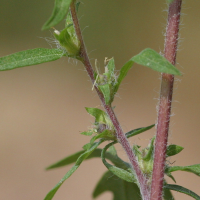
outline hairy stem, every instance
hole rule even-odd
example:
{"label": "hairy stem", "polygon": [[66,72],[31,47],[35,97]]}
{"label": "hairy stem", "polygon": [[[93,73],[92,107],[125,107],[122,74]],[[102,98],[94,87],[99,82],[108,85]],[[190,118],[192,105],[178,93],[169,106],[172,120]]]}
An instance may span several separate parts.
{"label": "hairy stem", "polygon": [[[116,132],[116,138],[117,136],[119,142],[123,147],[129,159],[132,166],[135,171],[138,181],[140,185],[140,190],[144,200],[148,200],[149,198],[149,191],[147,186],[145,177],[143,175],[142,171],[141,171],[136,158],[130,145],[123,131],[115,114],[111,106],[110,105],[106,105],[105,100],[103,95],[95,85],[94,85],[95,89],[97,92],[102,104],[110,118],[115,128]],[[70,8],[73,21],[77,36],[80,42],[81,48],[80,52],[80,56],[88,74],[93,84],[95,83],[94,73],[93,69],[89,60],[87,52],[84,43],[81,32],[78,19],[77,16],[74,2],[73,1],[70,7]]]}
{"label": "hairy stem", "polygon": [[[163,73],[161,83],[160,98],[158,116],[157,130],[155,146],[153,172],[152,176],[151,195],[151,200],[162,200],[162,191],[163,185],[164,171],[166,156],[167,143],[168,139],[168,134],[170,119],[171,107],[173,88],[174,76],[172,75]],[[177,49],[180,15],[182,0],[175,0],[169,5],[168,18],[168,22],[166,31],[165,48],[165,52],[164,57],[169,61],[175,66]]]}

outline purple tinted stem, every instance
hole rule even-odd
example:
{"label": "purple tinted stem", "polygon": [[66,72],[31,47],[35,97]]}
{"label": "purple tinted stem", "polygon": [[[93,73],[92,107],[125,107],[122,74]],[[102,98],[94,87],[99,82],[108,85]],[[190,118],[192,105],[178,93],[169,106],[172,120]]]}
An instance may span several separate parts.
{"label": "purple tinted stem", "polygon": [[[171,107],[173,88],[174,76],[172,75],[163,73],[161,83],[160,98],[158,116],[157,130],[155,146],[153,172],[152,176],[151,193],[151,200],[162,200],[162,193],[164,174],[164,170],[166,157],[166,153],[168,137],[169,124],[170,122]],[[180,20],[180,16],[182,0],[175,0],[169,5],[168,18],[168,22],[166,31],[165,48],[165,52],[164,57],[169,61],[170,61],[174,66],[176,62],[176,58],[178,39],[179,26]]]}
{"label": "purple tinted stem", "polygon": [[[111,106],[110,105],[106,105],[105,100],[103,95],[96,86],[94,86],[103,105],[115,128],[116,132],[116,138],[117,136],[119,142],[123,147],[129,159],[132,166],[135,171],[138,181],[140,185],[140,190],[142,195],[144,199],[149,199],[149,191],[146,182],[146,180],[138,164],[137,160],[129,143],[128,140],[125,135],[114,112]],[[73,21],[77,36],[80,42],[81,47],[80,52],[80,56],[88,74],[93,84],[94,84],[95,80],[94,76],[94,72],[88,57],[87,53],[82,36],[77,16],[75,6],[73,1],[70,7],[70,8]]]}

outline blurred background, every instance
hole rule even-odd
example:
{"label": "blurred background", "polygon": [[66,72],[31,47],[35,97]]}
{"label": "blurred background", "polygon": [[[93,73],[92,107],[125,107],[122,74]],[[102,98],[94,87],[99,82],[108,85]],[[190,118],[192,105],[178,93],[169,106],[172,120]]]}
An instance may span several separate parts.
{"label": "blurred background", "polygon": [[[10,71],[0,72],[0,144],[1,148],[0,155],[0,187],[2,200],[35,200],[43,199],[47,194],[72,166],[68,166],[50,171],[45,171],[45,167],[81,149],[84,144],[91,138],[78,134],[85,130],[93,123],[94,119],[86,113],[84,107],[96,107],[101,108],[100,102],[95,92],[91,90],[92,85],[81,63],[65,58],[56,61],[39,65],[21,68]],[[114,58],[118,70],[133,56],[137,54],[145,48],[149,47],[159,52],[163,52],[164,35],[167,17],[167,6],[164,0],[158,1],[136,0],[92,0],[82,0],[79,12],[80,23],[92,64],[97,58],[99,70],[103,73],[105,57]],[[170,162],[174,165],[190,165],[200,163],[200,130],[200,94],[199,90],[200,82],[200,63],[199,59],[200,45],[200,1],[184,1],[182,10],[179,49],[177,57],[177,68],[183,73],[183,77],[177,77],[175,84],[172,114],[176,114],[172,118],[169,139],[169,144],[176,144],[186,148],[178,155],[170,158]],[[1,0],[0,7],[0,57],[19,51],[40,47],[51,48],[52,43],[45,41],[53,39],[52,30],[42,32],[41,28],[44,23],[51,15],[54,4],[53,0],[34,1],[28,0]],[[119,94],[114,103],[116,107],[115,111],[125,132],[136,128],[150,125],[156,122],[160,82],[160,74],[147,68],[135,64],[128,74],[119,90]],[[106,170],[100,159],[94,159],[84,162],[72,177],[67,180],[55,195],[54,200],[68,199],[73,200],[92,200],[91,194],[97,182]],[[173,172],[178,184],[190,189],[199,194],[200,178],[192,174],[184,172]],[[155,133],[154,129],[130,139],[131,144],[146,146]],[[98,198],[98,200],[112,200],[112,194],[108,192]],[[176,199],[188,200],[193,198],[174,192]],[[126,155],[121,147],[117,146],[119,153],[123,159],[127,161]],[[64,27],[64,21],[55,28],[61,31]]]}

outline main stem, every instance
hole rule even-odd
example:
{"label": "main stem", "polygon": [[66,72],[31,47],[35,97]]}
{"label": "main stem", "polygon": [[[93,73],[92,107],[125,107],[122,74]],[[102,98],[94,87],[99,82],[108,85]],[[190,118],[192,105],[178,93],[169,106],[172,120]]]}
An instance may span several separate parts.
{"label": "main stem", "polygon": [[[170,119],[171,107],[173,88],[174,76],[172,75],[163,73],[162,75],[160,95],[160,99],[158,117],[157,130],[155,146],[153,172],[152,176],[151,195],[151,200],[162,200],[162,193],[164,174],[166,155],[167,144]],[[164,57],[169,61],[170,61],[174,66],[176,62],[176,58],[178,39],[179,25],[182,0],[175,0],[169,5],[168,18],[168,22],[166,31],[165,48],[165,52]]]}
{"label": "main stem", "polygon": [[[110,105],[106,105],[105,100],[103,95],[96,86],[94,86],[102,103],[114,126],[116,131],[116,135],[120,144],[122,145],[129,159],[132,166],[135,171],[138,181],[140,185],[140,191],[143,198],[143,200],[149,200],[149,191],[146,182],[146,180],[138,164],[137,160],[129,143],[122,129],[114,112],[111,106]],[[78,38],[80,42],[80,56],[88,74],[93,84],[94,84],[95,80],[94,76],[94,72],[88,57],[87,53],[82,36],[76,12],[76,10],[74,2],[72,1],[70,8],[73,21],[76,33]]]}

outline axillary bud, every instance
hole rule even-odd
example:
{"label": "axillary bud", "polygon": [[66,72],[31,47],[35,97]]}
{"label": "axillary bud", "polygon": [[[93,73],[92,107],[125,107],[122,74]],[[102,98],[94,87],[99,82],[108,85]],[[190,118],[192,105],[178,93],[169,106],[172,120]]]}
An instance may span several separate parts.
{"label": "axillary bud", "polygon": [[70,56],[74,57],[79,56],[80,50],[80,43],[77,38],[78,37],[70,35],[66,27],[65,29],[63,29],[60,33],[59,31],[55,29],[54,31],[54,35],[55,37],[59,42],[61,46],[65,48],[69,56]]}

